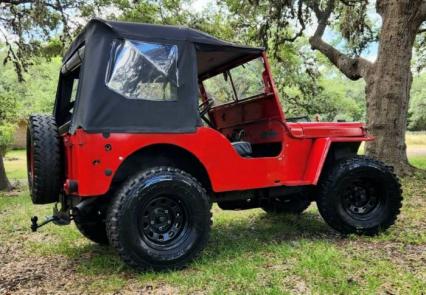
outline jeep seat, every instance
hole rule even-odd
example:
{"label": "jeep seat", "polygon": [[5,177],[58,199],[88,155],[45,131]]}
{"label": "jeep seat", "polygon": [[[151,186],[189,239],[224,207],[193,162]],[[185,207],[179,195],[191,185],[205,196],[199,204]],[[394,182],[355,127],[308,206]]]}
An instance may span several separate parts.
{"label": "jeep seat", "polygon": [[239,155],[243,157],[247,157],[251,156],[252,152],[252,147],[250,143],[245,141],[238,141],[236,142],[232,142],[232,145]]}

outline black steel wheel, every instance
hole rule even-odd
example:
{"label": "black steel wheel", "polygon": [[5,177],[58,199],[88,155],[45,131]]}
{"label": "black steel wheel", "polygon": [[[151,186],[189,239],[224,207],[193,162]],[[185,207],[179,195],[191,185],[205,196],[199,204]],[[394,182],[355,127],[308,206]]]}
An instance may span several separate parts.
{"label": "black steel wheel", "polygon": [[352,233],[370,235],[375,235],[389,228],[395,221],[400,211],[402,204],[402,193],[401,186],[398,179],[394,173],[392,168],[377,160],[361,156],[356,156],[339,162],[329,170],[329,173],[322,178],[317,203],[320,214],[329,225],[343,234],[348,234]]}
{"label": "black steel wheel", "polygon": [[375,181],[368,178],[361,177],[347,183],[343,189],[343,192],[341,196],[342,200],[342,206],[346,213],[353,218],[358,219],[364,219],[369,218],[370,215],[375,213],[375,210],[380,210],[385,204],[386,198],[382,198],[380,197],[383,192],[379,185]]}
{"label": "black steel wheel", "polygon": [[155,270],[174,269],[183,267],[195,257],[205,246],[209,236],[211,224],[210,201],[205,190],[197,180],[185,172],[175,168],[165,167],[157,167],[145,171],[137,175],[124,184],[113,200],[107,215],[107,236],[111,244],[126,263],[139,270],[151,269]]}
{"label": "black steel wheel", "polygon": [[180,199],[177,199],[173,196],[163,195],[153,197],[146,205],[143,205],[144,208],[139,227],[141,230],[141,235],[143,235],[147,242],[152,244],[155,247],[164,245],[171,242],[176,239],[184,239],[189,232],[190,226],[188,222],[188,213],[183,203]]}
{"label": "black steel wheel", "polygon": [[311,203],[311,199],[308,195],[300,193],[293,196],[279,197],[275,198],[271,200],[266,204],[261,207],[264,211],[268,213],[279,214],[293,214],[298,215],[304,212],[308,208]]}

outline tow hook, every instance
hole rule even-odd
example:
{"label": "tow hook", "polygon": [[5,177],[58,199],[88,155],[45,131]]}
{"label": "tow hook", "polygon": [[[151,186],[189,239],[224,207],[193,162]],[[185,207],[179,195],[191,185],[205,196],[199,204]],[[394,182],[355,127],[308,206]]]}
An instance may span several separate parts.
{"label": "tow hook", "polygon": [[56,206],[55,206],[53,210],[53,215],[49,216],[47,216],[45,220],[39,224],[38,223],[38,217],[36,216],[31,217],[31,228],[32,232],[36,232],[38,228],[39,228],[51,222],[52,222],[57,225],[66,225],[70,224],[71,220],[73,219],[68,212],[60,211],[58,210]]}
{"label": "tow hook", "polygon": [[55,220],[56,218],[57,217],[53,216],[54,215],[46,217],[45,221],[41,222],[43,223],[38,224],[38,217],[36,216],[31,217],[31,228],[32,232],[36,232],[38,228],[39,228]]}

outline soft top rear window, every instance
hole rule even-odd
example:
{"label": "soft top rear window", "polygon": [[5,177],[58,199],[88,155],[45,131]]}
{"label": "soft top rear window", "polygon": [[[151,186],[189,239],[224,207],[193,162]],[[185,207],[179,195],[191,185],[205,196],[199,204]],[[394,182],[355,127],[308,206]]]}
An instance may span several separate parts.
{"label": "soft top rear window", "polygon": [[169,44],[161,44],[130,40],[125,40],[115,44],[110,58],[108,75],[106,81],[108,87],[128,99],[138,99],[156,101],[172,101],[177,100],[177,89],[179,86],[179,80],[177,63],[178,57],[178,46]]}

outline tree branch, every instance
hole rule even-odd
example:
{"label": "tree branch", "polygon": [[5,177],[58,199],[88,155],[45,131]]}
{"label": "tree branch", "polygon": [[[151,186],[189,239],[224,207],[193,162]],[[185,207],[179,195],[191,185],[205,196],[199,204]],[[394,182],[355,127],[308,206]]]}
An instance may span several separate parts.
{"label": "tree branch", "polygon": [[293,42],[297,39],[302,36],[306,27],[305,22],[303,18],[303,1],[299,1],[298,5],[297,16],[298,21],[301,27],[300,29],[293,37],[289,38],[284,38],[282,39],[286,42]]}
{"label": "tree branch", "polygon": [[419,10],[420,10],[420,15],[423,21],[426,20],[426,0],[423,0]]}
{"label": "tree branch", "polygon": [[318,25],[316,30],[314,34],[314,36],[321,39],[325,31],[328,21],[329,18],[334,7],[334,0],[329,0],[327,4],[327,7],[325,11],[321,11],[320,7],[318,2],[313,2],[312,7],[311,7],[313,10],[318,20]]}
{"label": "tree branch", "polygon": [[366,76],[371,64],[370,62],[360,57],[353,58],[341,52],[326,42],[321,39],[327,26],[330,17],[335,7],[335,0],[329,0],[324,11],[321,10],[318,3],[314,2],[312,8],[318,20],[318,26],[313,36],[309,39],[312,49],[318,50],[323,54],[347,77],[352,80],[357,80]]}
{"label": "tree branch", "polygon": [[35,1],[27,0],[0,0],[0,4],[6,4],[17,5],[31,3]]}
{"label": "tree branch", "polygon": [[412,21],[413,22],[420,28],[422,25],[422,23],[426,22],[426,0],[419,0],[419,2],[417,2],[417,6],[414,9]]}
{"label": "tree branch", "polygon": [[320,38],[314,36],[309,39],[309,41],[313,49],[319,50],[323,54],[347,77],[352,80],[357,80],[363,77],[366,77],[368,71],[372,64],[372,63],[368,61],[363,58],[359,57],[352,58],[344,54],[324,41]]}

